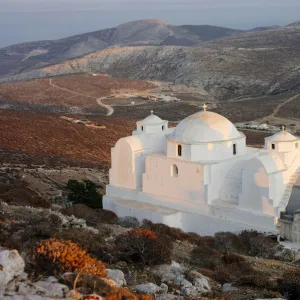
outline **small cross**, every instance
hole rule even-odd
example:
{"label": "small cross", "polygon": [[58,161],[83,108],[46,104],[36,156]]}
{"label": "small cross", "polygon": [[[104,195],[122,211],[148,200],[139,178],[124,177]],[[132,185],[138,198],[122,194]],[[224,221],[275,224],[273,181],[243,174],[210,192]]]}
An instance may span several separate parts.
{"label": "small cross", "polygon": [[206,103],[204,103],[203,108],[204,112],[205,111],[207,110],[207,106]]}
{"label": "small cross", "polygon": [[281,129],[283,130],[281,131],[285,131],[285,129],[286,129],[284,125],[283,125]]}
{"label": "small cross", "polygon": [[154,111],[152,109],[151,111],[151,115],[153,115]]}

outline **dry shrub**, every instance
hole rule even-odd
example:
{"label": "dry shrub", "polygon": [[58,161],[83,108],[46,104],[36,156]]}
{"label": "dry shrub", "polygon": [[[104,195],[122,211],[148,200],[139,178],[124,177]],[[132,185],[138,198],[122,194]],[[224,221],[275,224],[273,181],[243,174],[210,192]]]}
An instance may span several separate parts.
{"label": "dry shrub", "polygon": [[123,259],[139,263],[142,263],[142,265],[149,265],[163,263],[170,263],[171,259],[170,259],[173,246],[172,242],[165,236],[160,236],[154,232],[150,230],[141,228],[136,228],[138,229],[133,229],[117,237],[116,242],[117,249],[119,250]]}
{"label": "dry shrub", "polygon": [[233,264],[240,263],[245,261],[245,258],[241,256],[231,253],[229,254],[223,255],[222,257],[222,261],[223,261],[227,264]]}
{"label": "dry shrub", "polygon": [[67,241],[71,241],[81,247],[88,250],[88,252],[98,257],[104,256],[103,255],[103,251],[104,251],[102,242],[103,236],[99,234],[94,233],[83,228],[70,228],[68,229],[64,229],[63,231],[54,233],[52,237],[58,239]]}
{"label": "dry shrub", "polygon": [[241,286],[248,286],[262,288],[266,288],[271,286],[271,285],[270,281],[266,278],[264,274],[260,273],[258,273],[254,275],[248,275],[242,276],[238,279],[237,284]]}
{"label": "dry shrub", "polygon": [[51,202],[35,194],[29,190],[25,188],[6,185],[2,184],[0,188],[0,199],[5,202],[11,205],[22,206],[29,206],[33,207],[50,208],[51,206]]}
{"label": "dry shrub", "polygon": [[230,232],[219,232],[214,235],[215,247],[215,249],[223,253],[236,252],[241,252],[244,248],[242,243],[238,236]]}
{"label": "dry shrub", "polygon": [[292,269],[286,270],[283,274],[281,282],[284,284],[300,284],[300,268],[298,269]]}
{"label": "dry shrub", "polygon": [[78,218],[80,218],[86,220],[87,225],[90,226],[95,226],[99,224],[99,223],[112,224],[117,224],[118,222],[118,218],[116,214],[110,211],[105,210],[101,209],[95,209],[91,208],[84,204],[74,204],[74,205],[67,207],[63,208],[60,212],[68,216],[73,215]]}
{"label": "dry shrub", "polygon": [[170,227],[167,225],[159,223],[152,223],[151,221],[147,220],[143,220],[142,227],[149,229],[154,232],[161,236],[168,236],[174,240],[178,240],[183,241],[188,239],[188,235],[181,230],[180,228]]}
{"label": "dry shrub", "polygon": [[52,238],[43,241],[38,244],[35,249],[35,258],[37,265],[37,267],[41,267],[44,271],[48,272],[51,270],[55,275],[61,274],[64,272],[73,272],[94,275],[101,277],[106,277],[106,269],[104,264],[100,261],[98,261],[90,256],[87,251],[82,249],[76,244],[70,241],[59,240]]}
{"label": "dry shrub", "polygon": [[[84,294],[91,294],[91,293],[99,295],[108,299],[113,299],[120,300],[125,299],[125,300],[129,299],[140,300],[153,300],[155,299],[151,296],[143,294],[136,294],[132,292],[125,288],[114,287],[107,283],[107,281],[102,278],[90,275],[82,274],[77,279],[76,289],[81,291]],[[69,288],[73,288],[76,279],[76,275],[71,273],[64,276],[64,280],[63,283],[69,286]]]}
{"label": "dry shrub", "polygon": [[191,256],[192,261],[200,267],[202,268],[206,268],[214,270],[216,266],[221,264],[220,256],[221,258],[221,256],[219,252],[215,250],[208,246],[202,245],[204,246],[199,246],[193,249]]}
{"label": "dry shrub", "polygon": [[105,295],[106,300],[148,300],[154,300],[154,297],[149,295],[141,294],[135,294],[129,291],[128,289],[124,288],[113,288],[109,293]]}
{"label": "dry shrub", "polygon": [[239,236],[243,244],[245,249],[245,253],[252,256],[259,256],[267,258],[272,258],[274,255],[274,249],[277,244],[278,246],[278,242],[273,240],[270,238],[256,231],[243,231]]}

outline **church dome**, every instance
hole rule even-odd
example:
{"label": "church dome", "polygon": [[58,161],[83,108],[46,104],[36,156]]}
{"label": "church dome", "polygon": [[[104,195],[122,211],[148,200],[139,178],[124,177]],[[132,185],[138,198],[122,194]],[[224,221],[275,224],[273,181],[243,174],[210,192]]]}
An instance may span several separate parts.
{"label": "church dome", "polygon": [[158,125],[165,122],[165,121],[160,118],[152,113],[154,112],[152,111],[151,110],[151,115],[147,116],[146,118],[142,120],[137,122],[140,125]]}
{"label": "church dome", "polygon": [[231,140],[243,137],[244,135],[240,133],[232,123],[226,118],[217,113],[206,111],[201,111],[186,118],[179,123],[173,132],[169,137],[169,139],[174,141],[188,144],[192,144],[214,142]]}
{"label": "church dome", "polygon": [[282,130],[283,131],[278,132],[273,135],[269,137],[267,137],[268,140],[272,142],[291,142],[299,140],[299,138],[286,131]]}

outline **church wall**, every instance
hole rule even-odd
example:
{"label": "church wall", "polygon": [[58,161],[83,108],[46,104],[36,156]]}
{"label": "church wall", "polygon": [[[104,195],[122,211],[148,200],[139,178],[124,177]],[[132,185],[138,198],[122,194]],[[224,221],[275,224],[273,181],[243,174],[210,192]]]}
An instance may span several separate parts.
{"label": "church wall", "polygon": [[110,178],[110,184],[130,189],[141,189],[142,183],[142,175],[145,171],[145,160],[146,154],[154,152],[165,153],[166,149],[166,142],[164,134],[140,134],[142,135],[133,136],[121,139],[117,142],[115,147],[111,150],[112,164],[109,174]]}
{"label": "church wall", "polygon": [[270,185],[269,177],[264,167],[261,162],[257,159],[253,159],[247,162],[243,170],[242,177],[242,194],[239,200],[239,208],[249,210],[257,213],[276,216],[272,201],[269,198],[269,183]]}
{"label": "church wall", "polygon": [[121,189],[119,190],[113,187],[108,187],[108,195],[104,197],[103,202],[104,208],[113,211],[119,216],[132,216],[137,218],[141,221],[147,219],[159,223],[163,223],[174,227],[178,227],[187,232],[195,232],[204,235],[210,235],[220,231],[238,231],[248,229],[252,229],[264,232],[275,233],[275,223],[274,218],[262,215],[257,215],[244,211],[240,211],[237,209],[211,207],[205,210],[205,205],[183,201],[175,201],[171,199],[163,201],[164,197],[155,195]]}
{"label": "church wall", "polygon": [[110,184],[117,186],[126,188],[131,189],[135,189],[136,187],[135,180],[135,176],[133,172],[134,166],[134,156],[131,149],[130,145],[125,142],[127,141],[122,141],[119,143],[117,143],[115,147],[111,150],[112,163],[109,175]]}
{"label": "church wall", "polygon": [[[245,138],[241,138],[233,141],[220,142],[216,143],[207,143],[191,145],[191,161],[206,161],[223,160],[235,157],[235,156],[244,155],[246,152]],[[233,144],[236,144],[236,155],[233,154]]]}
{"label": "church wall", "polygon": [[[205,197],[204,188],[204,174],[202,165],[189,162],[179,159],[162,156],[149,155],[146,159],[146,171],[143,177],[143,191],[147,193],[158,195],[195,202],[204,202]],[[178,175],[172,173],[174,164],[178,170]]]}
{"label": "church wall", "polygon": [[[212,203],[215,200],[219,200],[234,201],[230,195],[223,195],[227,191],[231,191],[232,194],[236,193],[236,189],[242,189],[236,186],[239,182],[241,183],[242,169],[246,161],[258,155],[257,151],[249,154],[227,160],[208,166],[210,169],[211,183],[208,187],[208,195],[207,193],[208,200],[208,204]],[[230,184],[232,186],[226,186]]]}
{"label": "church wall", "polygon": [[138,124],[137,128],[133,133],[133,135],[142,134],[158,134],[168,131],[168,121],[165,121],[160,124]]}

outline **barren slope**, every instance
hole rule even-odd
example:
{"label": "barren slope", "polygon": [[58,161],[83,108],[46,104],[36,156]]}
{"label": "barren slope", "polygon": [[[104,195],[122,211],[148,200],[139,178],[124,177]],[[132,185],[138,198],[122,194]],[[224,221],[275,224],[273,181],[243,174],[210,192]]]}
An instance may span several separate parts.
{"label": "barren slope", "polygon": [[[0,131],[1,151],[0,159],[7,152],[26,154],[32,157],[34,165],[41,160],[46,158],[57,162],[61,160],[76,162],[77,165],[101,165],[110,161],[110,154],[111,148],[119,138],[126,136],[132,131],[135,126],[135,121],[116,118],[98,118],[98,123],[106,126],[106,129],[96,129],[77,124],[70,123],[60,119],[58,115],[41,114],[26,112],[21,112],[5,110],[0,110],[0,117],[1,127]],[[10,158],[5,162],[11,162]]]}
{"label": "barren slope", "polygon": [[79,75],[74,76],[64,76],[48,79],[41,79],[29,81],[4,84],[0,84],[0,107],[5,108],[11,108],[49,112],[89,113],[104,114],[105,110],[97,104],[97,99],[116,93],[126,92],[129,93],[151,89],[154,85],[144,81],[112,78],[103,76]]}
{"label": "barren slope", "polygon": [[74,74],[84,72],[92,72],[107,73],[115,77],[135,79],[166,81],[204,88],[212,96],[220,100],[228,99],[246,95],[275,94],[296,87],[300,81],[300,77],[297,70],[300,66],[300,52],[287,48],[269,49],[265,50],[255,49],[248,51],[237,49],[218,49],[203,47],[177,47],[173,46],[153,47],[117,47],[90,54],[81,58],[15,76],[8,77],[4,81],[22,80],[66,74]]}

